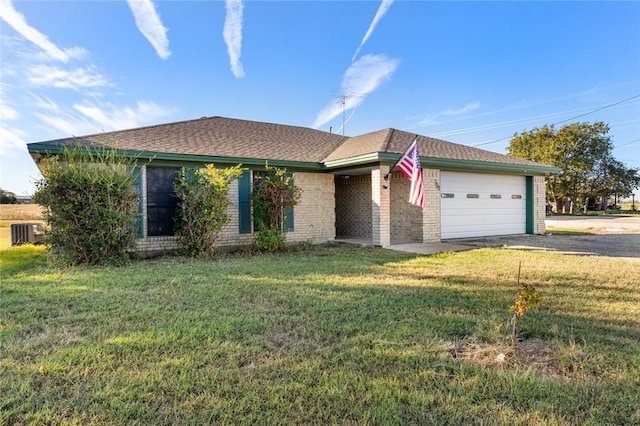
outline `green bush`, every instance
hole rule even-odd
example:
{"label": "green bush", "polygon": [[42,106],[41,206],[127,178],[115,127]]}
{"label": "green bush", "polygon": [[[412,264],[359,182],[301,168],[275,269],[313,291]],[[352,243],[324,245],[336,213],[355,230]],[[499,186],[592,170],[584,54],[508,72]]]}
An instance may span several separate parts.
{"label": "green bush", "polygon": [[254,220],[257,230],[255,245],[259,250],[273,252],[281,250],[285,247],[286,239],[286,209],[294,207],[299,201],[301,194],[301,189],[293,184],[293,178],[283,168],[271,167],[266,164],[266,171],[255,184],[252,195]]}
{"label": "green bush", "polygon": [[135,222],[137,214],[139,196],[134,188],[135,178],[132,172],[136,162],[119,158],[117,151],[104,149],[96,150],[76,146],[62,150],[62,154],[43,159],[42,169],[44,178],[36,183],[36,192],[33,197],[34,201],[44,207],[44,217],[50,229],[45,240],[57,262],[65,265],[82,264],[96,265],[101,264],[121,264],[127,261],[135,247],[136,231]]}
{"label": "green bush", "polygon": [[216,169],[214,165],[208,163],[204,169],[194,170],[183,169],[175,185],[175,191],[180,200],[177,221],[178,228],[176,233],[180,254],[192,257],[203,258],[211,255],[217,247],[216,239],[223,226],[228,222],[227,208],[229,204],[229,193],[232,182],[240,177],[243,171],[240,165],[224,169]]}

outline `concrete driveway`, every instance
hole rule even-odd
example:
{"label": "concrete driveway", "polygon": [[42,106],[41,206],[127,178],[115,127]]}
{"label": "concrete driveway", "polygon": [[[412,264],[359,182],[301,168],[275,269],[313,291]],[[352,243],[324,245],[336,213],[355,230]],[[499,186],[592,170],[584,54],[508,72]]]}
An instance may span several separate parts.
{"label": "concrete driveway", "polygon": [[[548,230],[546,235],[517,235],[473,238],[450,240],[432,244],[408,243],[393,244],[389,249],[421,254],[429,254],[444,252],[460,251],[483,247],[501,247],[528,250],[533,249],[575,254],[611,257],[640,262],[640,216],[630,217],[608,216],[556,216],[547,218],[546,225]],[[554,234],[554,229],[594,232],[593,234],[575,235],[560,235]]]}
{"label": "concrete driveway", "polygon": [[[456,240],[456,244],[467,245],[474,247],[503,247],[519,249],[537,249],[576,254],[622,258],[640,262],[640,216],[630,217],[602,216],[591,217],[587,216],[581,217],[556,216],[550,217],[545,221],[547,228],[547,235],[524,235],[489,237],[470,239]],[[563,230],[587,231],[595,234],[573,235],[554,235],[554,229]]]}

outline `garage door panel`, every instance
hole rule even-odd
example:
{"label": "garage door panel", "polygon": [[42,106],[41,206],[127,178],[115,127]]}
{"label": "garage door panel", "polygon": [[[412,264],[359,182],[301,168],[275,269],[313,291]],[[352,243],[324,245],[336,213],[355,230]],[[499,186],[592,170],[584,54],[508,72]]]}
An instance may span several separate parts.
{"label": "garage door panel", "polygon": [[476,215],[472,216],[468,215],[450,216],[441,218],[441,223],[445,226],[451,225],[449,226],[472,224],[495,224],[497,225],[502,224],[515,223],[520,224],[521,222],[519,215],[507,214],[502,213],[490,216],[484,215]]}
{"label": "garage door panel", "polygon": [[519,234],[524,233],[519,226],[501,226],[494,225],[480,229],[476,226],[458,227],[448,233],[446,239],[465,238],[476,237]]}
{"label": "garage door panel", "polygon": [[526,182],[524,177],[518,176],[471,174],[473,173],[441,172],[441,192],[443,196],[441,203],[441,238],[446,239],[498,235],[517,234],[526,232]]}

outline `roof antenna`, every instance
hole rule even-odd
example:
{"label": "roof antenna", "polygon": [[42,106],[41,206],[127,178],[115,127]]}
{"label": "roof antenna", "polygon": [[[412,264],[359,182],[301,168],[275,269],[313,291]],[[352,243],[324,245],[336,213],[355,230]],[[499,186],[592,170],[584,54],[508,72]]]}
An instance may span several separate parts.
{"label": "roof antenna", "polygon": [[354,93],[342,93],[339,98],[339,102],[341,103],[342,107],[342,134],[344,137],[345,133],[345,110],[346,100],[352,97]]}

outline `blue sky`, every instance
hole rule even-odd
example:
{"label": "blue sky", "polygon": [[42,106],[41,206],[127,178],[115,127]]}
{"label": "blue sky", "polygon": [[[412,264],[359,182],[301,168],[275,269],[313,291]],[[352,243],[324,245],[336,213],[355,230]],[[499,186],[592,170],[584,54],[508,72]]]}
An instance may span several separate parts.
{"label": "blue sky", "polygon": [[38,1],[0,0],[0,187],[22,195],[34,192],[33,182],[41,177],[26,150],[27,143],[211,116],[220,116],[303,126],[354,135],[391,127],[503,153],[514,133],[548,124],[602,120],[610,125],[615,157],[629,165],[640,169],[640,2],[402,1]]}

